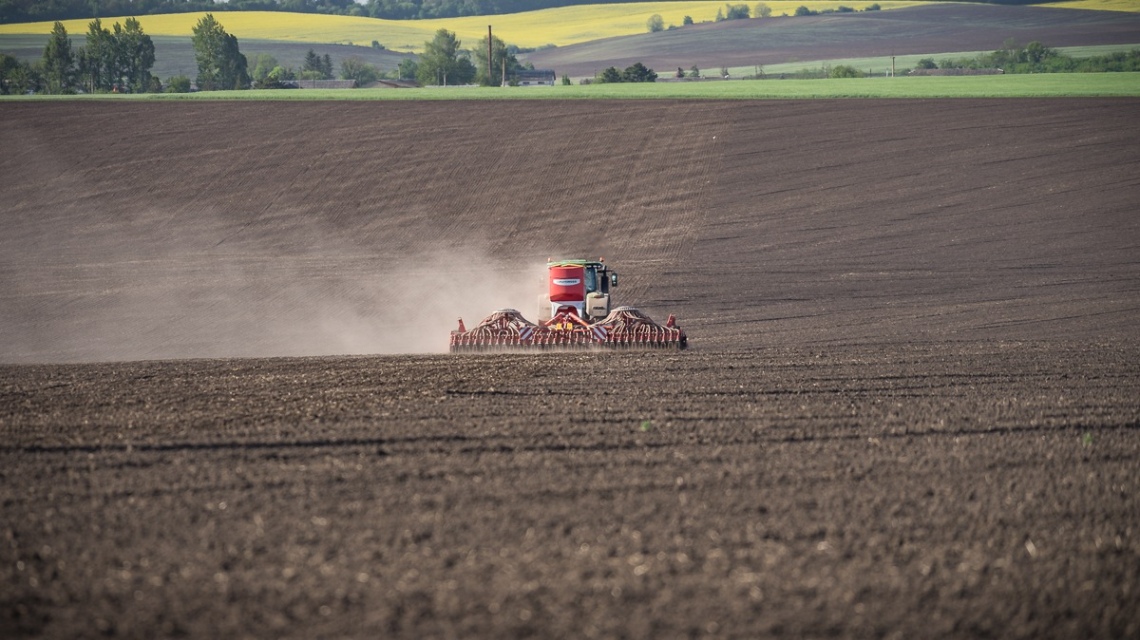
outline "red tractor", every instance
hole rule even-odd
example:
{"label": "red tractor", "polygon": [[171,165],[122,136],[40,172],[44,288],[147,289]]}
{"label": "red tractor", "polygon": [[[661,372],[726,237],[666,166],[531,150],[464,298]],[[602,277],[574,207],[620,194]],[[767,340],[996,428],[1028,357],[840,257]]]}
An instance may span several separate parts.
{"label": "red tractor", "polygon": [[460,318],[458,330],[450,332],[450,352],[465,352],[519,350],[556,350],[602,348],[650,348],[683,349],[687,347],[687,337],[671,314],[663,327],[633,307],[610,307],[610,290],[618,285],[617,274],[600,260],[560,260],[548,262],[548,292],[539,299],[539,323],[530,323],[515,309],[497,310],[469,331]]}

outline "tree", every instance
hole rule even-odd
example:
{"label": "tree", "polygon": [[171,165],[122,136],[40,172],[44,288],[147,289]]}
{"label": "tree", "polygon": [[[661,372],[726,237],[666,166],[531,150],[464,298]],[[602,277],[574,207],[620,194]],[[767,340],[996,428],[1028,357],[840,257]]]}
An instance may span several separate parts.
{"label": "tree", "polygon": [[213,17],[212,12],[200,19],[192,31],[192,39],[198,70],[197,86],[201,90],[246,89],[250,86],[247,59],[240,53],[237,37],[227,33],[222,25]]}
{"label": "tree", "polygon": [[601,83],[618,83],[622,82],[622,76],[620,71],[615,67],[611,66],[602,71],[602,73],[596,78],[596,82]]}
{"label": "tree", "polygon": [[166,93],[189,93],[191,89],[191,82],[190,78],[184,75],[179,75],[168,78],[166,85]]}
{"label": "tree", "polygon": [[684,16],[682,23],[683,25],[684,26],[695,24],[691,16],[688,15]]}
{"label": "tree", "polygon": [[746,19],[750,17],[750,10],[748,6],[744,4],[726,4],[723,10],[718,9],[716,21],[732,20],[739,19]]}
{"label": "tree", "polygon": [[155,49],[152,39],[145,34],[138,20],[132,17],[126,19],[122,29],[115,22],[114,29],[115,51],[119,59],[117,64],[122,74],[121,79],[132,92],[145,92],[151,87],[151,70],[155,61]]}
{"label": "tree", "polygon": [[693,64],[690,68],[689,73],[689,77],[694,78],[700,78],[700,70],[697,65]]}
{"label": "tree", "polygon": [[755,5],[753,15],[758,18],[767,18],[771,17],[772,11],[770,7],[764,2],[760,2]]}
{"label": "tree", "polygon": [[0,95],[5,95],[9,94],[12,87],[10,87],[10,77],[20,65],[21,61],[14,57],[8,54],[0,53]]}
{"label": "tree", "polygon": [[916,68],[921,69],[936,69],[937,65],[935,61],[932,57],[928,57],[919,60],[916,64]]}
{"label": "tree", "polygon": [[292,85],[286,84],[296,79],[296,75],[291,68],[278,65],[271,69],[264,78],[254,81],[253,88],[262,89],[282,89]]}
{"label": "tree", "polygon": [[497,37],[492,36],[491,61],[489,65],[487,58],[488,42],[485,36],[474,50],[475,65],[478,70],[476,78],[477,83],[486,86],[497,86],[501,85],[504,63],[508,81],[516,79],[518,71],[523,68],[509,46]]}
{"label": "tree", "polygon": [[653,14],[647,21],[647,25],[648,31],[654,33],[664,31],[664,22],[662,16],[658,14]]}
{"label": "tree", "polygon": [[70,40],[66,30],[61,22],[56,21],[43,54],[43,75],[46,92],[55,94],[70,92],[72,79],[74,72],[74,57],[72,53]]}
{"label": "tree", "polygon": [[332,64],[331,59],[327,53],[323,56],[316,54],[314,50],[310,49],[306,54],[301,71],[301,78],[309,80],[333,79]]}
{"label": "tree", "polygon": [[1038,41],[1031,41],[1025,48],[1025,53],[1026,61],[1033,64],[1039,64],[1047,59],[1056,55],[1055,51]]}
{"label": "tree", "polygon": [[9,94],[18,95],[37,90],[41,87],[41,77],[37,70],[30,64],[9,55],[0,53],[0,94]]}
{"label": "tree", "polygon": [[114,87],[115,77],[117,73],[115,45],[111,33],[103,27],[100,19],[97,18],[88,24],[88,31],[86,35],[86,46],[78,54],[78,71],[84,82],[89,92],[110,91]]}
{"label": "tree", "polygon": [[224,36],[222,54],[223,65],[219,88],[228,89],[249,89],[251,84],[247,68],[247,58],[240,52],[237,38],[229,33]]}
{"label": "tree", "polygon": [[622,82],[655,82],[658,76],[653,70],[646,67],[640,62],[636,62],[621,73]]}
{"label": "tree", "polygon": [[808,16],[817,15],[818,12],[810,9],[806,6],[802,5],[795,10],[794,15],[797,16]]}
{"label": "tree", "polygon": [[454,33],[441,28],[436,33],[433,39],[425,43],[425,48],[418,64],[416,75],[421,84],[456,85],[469,83],[476,77],[476,68],[466,56],[461,54],[460,47],[461,42]]}
{"label": "tree", "polygon": [[380,76],[379,70],[374,66],[366,62],[361,58],[356,56],[352,56],[342,60],[340,66],[340,74],[342,79],[349,80],[355,80],[358,86],[362,86],[376,81]]}
{"label": "tree", "polygon": [[259,53],[254,56],[253,63],[253,70],[251,74],[251,79],[255,84],[264,81],[272,70],[279,65],[278,60],[268,53]]}
{"label": "tree", "polygon": [[412,80],[416,79],[418,70],[418,62],[413,58],[403,58],[398,65],[397,70],[399,79],[403,80],[405,79]]}
{"label": "tree", "polygon": [[831,69],[829,76],[831,78],[857,78],[864,77],[864,73],[853,67],[848,65],[837,65]]}

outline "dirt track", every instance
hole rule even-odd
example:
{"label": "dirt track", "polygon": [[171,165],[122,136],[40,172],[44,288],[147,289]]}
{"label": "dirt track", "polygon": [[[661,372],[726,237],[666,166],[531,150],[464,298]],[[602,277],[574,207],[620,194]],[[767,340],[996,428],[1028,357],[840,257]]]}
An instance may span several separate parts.
{"label": "dirt track", "polygon": [[[93,635],[494,637],[861,636],[1131,637],[1140,633],[1140,433],[1140,344],[1137,340],[1140,142],[1135,100],[333,104],[0,104],[4,218],[0,249],[0,359],[0,375],[0,634]],[[694,349],[670,355],[233,357],[440,349],[445,333],[420,337],[406,310],[423,307],[444,333],[465,305],[488,311],[491,291],[533,299],[513,271],[549,254],[604,254],[622,273],[619,295],[653,314],[678,313]],[[194,356],[220,359],[91,364],[49,363]]]}

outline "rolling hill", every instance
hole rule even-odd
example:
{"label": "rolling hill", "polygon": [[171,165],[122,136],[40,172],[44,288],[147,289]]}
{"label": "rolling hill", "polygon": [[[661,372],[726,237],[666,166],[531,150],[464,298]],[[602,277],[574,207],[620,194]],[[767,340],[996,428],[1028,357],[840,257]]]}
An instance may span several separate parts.
{"label": "rolling hill", "polygon": [[[858,60],[861,69],[871,57],[880,69],[890,68],[890,56],[931,55],[993,50],[1010,38],[1022,43],[1038,40],[1051,47],[1114,45],[1140,45],[1140,13],[1043,7],[946,4],[883,3],[892,10],[702,23],[655,33],[644,33],[644,17],[630,7],[654,10],[658,5],[606,5],[605,10],[574,7],[495,17],[495,34],[512,43],[531,46],[558,43],[520,56],[523,61],[577,78],[588,77],[609,66],[623,68],[638,60],[664,74],[695,65],[706,72],[724,67],[751,74],[766,65],[810,64],[814,61]],[[299,67],[308,48],[337,61],[356,55],[386,71],[395,68],[401,58],[418,49],[436,27],[455,29],[469,46],[485,33],[486,17],[433,21],[385,21],[337,16],[244,12],[219,15],[230,32],[237,34],[247,58],[265,52],[288,66]],[[196,67],[187,34],[198,14],[144,17],[144,26],[156,41],[155,75],[164,79],[177,74],[194,75]],[[0,50],[34,62],[41,57],[48,25],[0,25]],[[77,47],[82,45],[83,21],[73,21],[68,28]],[[706,3],[665,3],[708,12]],[[375,38],[385,49],[363,46]]]}
{"label": "rolling hill", "polygon": [[538,68],[552,68],[574,76],[591,76],[608,66],[623,68],[638,60],[660,72],[694,65],[706,69],[881,56],[889,66],[889,56],[998,49],[1010,37],[1022,44],[1036,40],[1052,47],[1113,44],[1140,45],[1140,14],[1036,7],[965,4],[942,4],[876,12],[863,12],[789,18],[741,20],[693,26],[675,30],[613,38],[534,52],[526,58]]}

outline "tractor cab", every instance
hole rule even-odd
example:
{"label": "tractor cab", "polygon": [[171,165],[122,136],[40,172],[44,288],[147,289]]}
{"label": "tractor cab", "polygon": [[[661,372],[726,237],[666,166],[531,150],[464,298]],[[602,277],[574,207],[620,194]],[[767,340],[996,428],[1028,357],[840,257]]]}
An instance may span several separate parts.
{"label": "tractor cab", "polygon": [[592,321],[606,317],[610,309],[610,289],[617,286],[617,274],[600,260],[548,260],[548,292],[540,296],[539,309],[540,320],[548,320],[562,310],[568,310],[583,320]]}
{"label": "tractor cab", "polygon": [[617,283],[617,273],[611,270],[603,262],[593,262],[585,265],[585,281],[587,294],[598,292],[602,294],[608,295],[611,287],[616,287]]}

